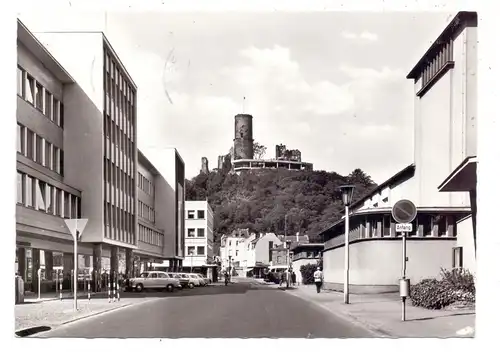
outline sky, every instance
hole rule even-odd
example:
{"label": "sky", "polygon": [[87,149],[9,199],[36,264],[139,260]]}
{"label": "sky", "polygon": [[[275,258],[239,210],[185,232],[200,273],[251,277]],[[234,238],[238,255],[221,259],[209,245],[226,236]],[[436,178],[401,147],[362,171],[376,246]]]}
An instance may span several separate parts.
{"label": "sky", "polygon": [[405,77],[441,32],[454,13],[402,13],[296,12],[240,13],[84,12],[37,12],[21,12],[19,17],[31,31],[103,30],[138,87],[138,147],[176,147],[185,162],[187,179],[199,174],[202,156],[208,158],[210,168],[217,168],[217,155],[226,154],[234,142],[234,115],[244,112],[253,115],[253,135],[255,140],[267,147],[266,159],[274,157],[275,145],[280,143],[302,152],[302,160],[313,163],[315,170],[334,171],[345,176],[359,167],[379,184],[413,162],[413,82]]}

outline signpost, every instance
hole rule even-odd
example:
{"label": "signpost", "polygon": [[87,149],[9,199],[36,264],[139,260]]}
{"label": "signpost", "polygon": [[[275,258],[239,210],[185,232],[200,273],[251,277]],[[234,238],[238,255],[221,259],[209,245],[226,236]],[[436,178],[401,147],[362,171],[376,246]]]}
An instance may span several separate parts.
{"label": "signpost", "polygon": [[74,243],[74,274],[73,279],[74,283],[73,288],[74,294],[73,292],[74,298],[74,310],[77,311],[77,300],[78,278],[78,260],[77,245],[82,233],[86,226],[88,219],[66,219],[65,222],[69,230],[73,237]]}
{"label": "signpost", "polygon": [[416,206],[409,200],[404,199],[395,203],[392,209],[392,215],[398,224],[396,224],[396,232],[402,233],[402,278],[400,281],[400,295],[402,299],[402,321],[406,321],[406,305],[405,307],[406,299],[410,293],[410,286],[409,279],[406,279],[406,263],[408,259],[406,255],[406,234],[412,231],[412,222],[415,218],[417,214]]}

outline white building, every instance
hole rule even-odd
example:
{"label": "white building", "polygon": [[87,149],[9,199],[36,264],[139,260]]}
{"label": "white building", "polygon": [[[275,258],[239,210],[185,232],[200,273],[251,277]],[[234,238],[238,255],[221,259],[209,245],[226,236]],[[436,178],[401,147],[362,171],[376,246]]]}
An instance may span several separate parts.
{"label": "white building", "polygon": [[209,201],[185,201],[185,255],[184,268],[196,268],[197,272],[212,264],[214,257],[214,252],[213,245],[214,240],[213,235],[213,211],[208,202]]}
{"label": "white building", "polygon": [[[407,253],[409,260],[407,267],[407,276],[413,284],[425,278],[438,277],[442,268],[464,267],[475,272],[475,233],[473,223],[475,219],[475,169],[477,114],[476,100],[477,96],[477,13],[460,12],[449,24],[406,77],[414,80],[415,96],[414,162],[380,185],[373,191],[351,206],[350,226],[351,282],[355,291],[379,291],[396,290],[400,276],[401,244],[393,239],[402,236],[395,232],[395,222],[391,216],[391,208],[398,200],[409,199],[415,203],[418,213],[407,241]],[[322,232],[325,242],[323,261],[326,284],[334,288],[341,287],[343,280],[344,256],[344,227],[343,219]],[[463,175],[451,180],[461,170]]]}

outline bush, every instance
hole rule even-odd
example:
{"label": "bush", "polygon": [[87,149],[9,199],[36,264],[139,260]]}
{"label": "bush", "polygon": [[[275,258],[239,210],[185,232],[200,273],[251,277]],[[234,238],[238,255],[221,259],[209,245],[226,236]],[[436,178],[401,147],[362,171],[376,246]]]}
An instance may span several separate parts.
{"label": "bush", "polygon": [[465,303],[475,303],[475,291],[474,276],[466,270],[460,269],[447,270],[441,269],[441,279],[425,279],[415,285],[411,286],[410,295],[412,305],[429,309],[438,310],[458,302]]}
{"label": "bush", "polygon": [[314,282],[314,272],[317,270],[318,264],[310,264],[302,265],[300,268],[300,272],[302,276],[302,283],[306,285],[309,284],[313,284]]}

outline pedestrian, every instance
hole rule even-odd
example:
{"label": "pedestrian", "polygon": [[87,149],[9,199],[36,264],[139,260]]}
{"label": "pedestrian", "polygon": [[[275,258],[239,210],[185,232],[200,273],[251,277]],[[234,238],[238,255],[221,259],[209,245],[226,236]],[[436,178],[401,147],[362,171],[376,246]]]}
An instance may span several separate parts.
{"label": "pedestrian", "polygon": [[292,272],[291,277],[293,285],[294,287],[296,284],[296,276],[295,272]]}
{"label": "pedestrian", "polygon": [[319,267],[317,267],[317,269],[314,273],[314,281],[316,286],[317,292],[318,293],[320,293],[323,282],[323,274]]}

